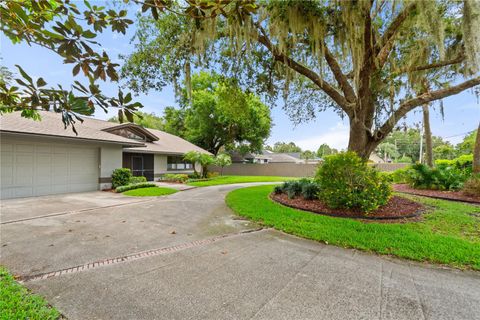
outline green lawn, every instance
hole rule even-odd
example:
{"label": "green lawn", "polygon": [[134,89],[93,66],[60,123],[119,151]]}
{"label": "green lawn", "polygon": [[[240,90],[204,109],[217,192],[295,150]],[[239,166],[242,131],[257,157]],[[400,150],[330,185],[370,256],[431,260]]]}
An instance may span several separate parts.
{"label": "green lawn", "polygon": [[365,223],[351,219],[329,217],[310,213],[286,207],[269,200],[268,195],[272,190],[272,186],[257,186],[232,191],[227,195],[226,202],[237,214],[262,223],[267,226],[298,236],[348,248],[353,248],[401,257],[419,261],[426,261],[448,265],[461,268],[471,268],[480,271],[480,207],[451,201],[437,200],[421,197],[407,196],[425,204],[432,208],[424,217],[423,221],[400,224]]}
{"label": "green lawn", "polygon": [[240,183],[259,182],[282,182],[288,180],[300,179],[296,177],[265,176],[219,176],[206,181],[189,182],[188,185],[200,187],[209,186],[219,185]]}
{"label": "green lawn", "polygon": [[5,268],[0,266],[0,319],[36,319],[40,320],[49,319],[60,319],[60,313],[54,308],[49,306],[43,298],[37,295],[29,293],[27,289],[15,281]]}
{"label": "green lawn", "polygon": [[147,196],[159,196],[172,194],[178,192],[178,190],[172,188],[160,187],[148,187],[146,188],[141,188],[130,190],[123,192],[124,195],[131,196],[136,196],[140,197]]}

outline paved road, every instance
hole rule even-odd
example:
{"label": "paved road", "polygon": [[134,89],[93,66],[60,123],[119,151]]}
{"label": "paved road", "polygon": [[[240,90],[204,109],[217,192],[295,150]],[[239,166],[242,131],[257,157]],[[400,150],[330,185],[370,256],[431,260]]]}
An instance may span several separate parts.
{"label": "paved road", "polygon": [[407,262],[325,245],[291,236],[269,229],[258,230],[258,226],[235,217],[224,203],[224,196],[236,185],[192,189],[161,198],[141,199],[103,192],[1,201],[1,262],[23,279],[30,289],[43,295],[69,319],[480,319],[480,273],[453,270]]}

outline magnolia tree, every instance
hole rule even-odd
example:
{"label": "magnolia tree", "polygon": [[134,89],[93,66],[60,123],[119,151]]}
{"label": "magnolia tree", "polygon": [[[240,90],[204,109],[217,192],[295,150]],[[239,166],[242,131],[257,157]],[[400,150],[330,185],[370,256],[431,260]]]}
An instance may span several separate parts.
{"label": "magnolia tree", "polygon": [[[320,111],[331,108],[337,111],[340,116],[348,118],[350,125],[349,149],[366,158],[410,111],[422,106],[430,107],[433,102],[479,85],[480,45],[480,2],[475,0],[455,1],[437,0],[384,1],[376,0],[344,1],[240,1],[200,2],[194,10],[196,17],[179,15],[173,12],[166,13],[155,19],[141,18],[135,39],[136,51],[125,58],[123,75],[129,79],[130,86],[137,90],[147,90],[160,87],[170,82],[176,84],[181,74],[188,83],[190,69],[202,67],[216,68],[239,79],[243,85],[275,102],[280,95],[285,99],[285,109],[296,122],[310,120]],[[183,10],[181,3],[172,5],[173,11]]]}

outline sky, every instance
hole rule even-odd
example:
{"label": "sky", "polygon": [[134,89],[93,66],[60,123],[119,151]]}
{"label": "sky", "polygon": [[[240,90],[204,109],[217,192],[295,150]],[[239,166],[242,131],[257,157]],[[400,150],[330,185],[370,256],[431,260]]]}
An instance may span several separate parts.
{"label": "sky", "polygon": [[[272,108],[271,112],[274,125],[266,144],[272,145],[278,141],[288,142],[292,141],[304,149],[316,151],[321,144],[325,143],[340,150],[347,148],[349,131],[347,119],[343,120],[333,111],[318,113],[316,118],[310,122],[295,126],[290,120],[282,108],[283,102],[278,100],[277,105]],[[74,78],[71,72],[73,65],[63,64],[62,59],[54,53],[46,49],[34,45],[30,46],[24,43],[14,45],[2,34],[0,38],[0,63],[13,71],[16,64],[21,65],[27,73],[35,77],[43,77],[49,85],[61,84],[65,87],[70,86],[75,79],[86,84],[85,79],[81,75]],[[455,144],[461,141],[465,134],[477,128],[480,120],[480,106],[475,95],[470,90],[444,99],[444,120],[436,107],[431,114],[431,125],[433,134],[445,138]],[[133,45],[130,41],[134,33],[134,27],[131,27],[125,35],[108,32],[99,35],[97,39],[113,60],[118,60],[119,54],[127,54],[133,51]],[[140,94],[134,99],[145,105],[142,111],[162,115],[164,107],[177,106],[173,89],[170,85],[159,92],[152,91],[147,94]],[[115,96],[118,89],[118,83],[100,81],[102,91],[107,95]],[[420,123],[422,117],[421,108],[407,115],[407,124]],[[114,110],[107,115],[101,110],[97,110],[94,116],[100,119],[107,119],[115,114]]]}

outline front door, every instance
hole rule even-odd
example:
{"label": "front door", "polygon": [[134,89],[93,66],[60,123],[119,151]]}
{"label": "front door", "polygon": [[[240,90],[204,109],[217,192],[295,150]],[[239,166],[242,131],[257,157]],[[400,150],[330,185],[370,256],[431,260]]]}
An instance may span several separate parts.
{"label": "front door", "polygon": [[143,176],[144,166],[143,157],[141,156],[132,156],[132,172],[133,176]]}
{"label": "front door", "polygon": [[133,176],[142,176],[146,177],[147,181],[154,181],[154,154],[134,153],[123,153],[123,167],[131,169]]}

